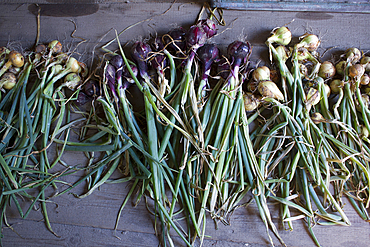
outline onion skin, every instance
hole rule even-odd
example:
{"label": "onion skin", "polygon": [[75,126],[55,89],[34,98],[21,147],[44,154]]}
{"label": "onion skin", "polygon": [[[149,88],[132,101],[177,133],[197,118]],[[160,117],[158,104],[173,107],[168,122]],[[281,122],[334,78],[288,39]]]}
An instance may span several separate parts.
{"label": "onion skin", "polygon": [[18,67],[18,68],[23,66],[24,64],[24,58],[19,52],[15,51],[11,51],[9,54],[9,60],[13,66]]}

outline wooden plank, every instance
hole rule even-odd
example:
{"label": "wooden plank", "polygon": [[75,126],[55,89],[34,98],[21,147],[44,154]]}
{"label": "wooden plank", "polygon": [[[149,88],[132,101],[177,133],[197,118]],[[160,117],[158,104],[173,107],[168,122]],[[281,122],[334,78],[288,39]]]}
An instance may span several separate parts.
{"label": "wooden plank", "polygon": [[[9,222],[23,238],[19,237],[8,228],[4,228],[4,246],[134,246],[156,246],[158,242],[153,230],[154,218],[147,210],[143,201],[135,208],[130,204],[124,209],[118,229],[120,240],[113,236],[113,230],[118,210],[129,189],[125,184],[106,184],[85,199],[77,199],[68,193],[52,200],[57,204],[48,203],[49,214],[53,229],[63,238],[57,238],[45,229],[40,211],[33,211],[26,220],[20,220],[15,208],[10,208],[7,212]],[[44,12],[41,18],[41,34],[40,41],[46,43],[55,39],[61,40],[66,48],[72,48],[81,40],[69,37],[74,29],[73,20],[77,26],[76,36],[83,37],[89,41],[77,48],[83,59],[90,59],[92,47],[101,45],[115,37],[111,30],[105,38],[104,35],[112,28],[122,30],[128,26],[150,18],[127,31],[121,38],[122,43],[163,33],[177,25],[187,27],[194,23],[202,4],[189,1],[178,1],[172,5],[172,1],[163,1],[156,3],[149,1],[109,1],[108,3],[92,2],[86,0],[82,3],[92,8],[84,14],[75,11],[73,15],[66,8],[59,11],[50,7],[49,12]],[[338,46],[331,52],[338,52],[354,46],[366,51],[370,50],[370,45],[368,41],[367,24],[370,20],[370,15],[342,13],[287,12],[269,11],[238,11],[224,10],[227,27],[219,27],[219,34],[211,41],[218,44],[224,52],[228,44],[237,39],[249,40],[254,47],[252,60],[263,59],[262,63],[268,63],[268,54],[264,42],[274,27],[287,24],[296,38],[308,31],[318,34],[322,40],[321,54],[328,48]],[[215,230],[212,220],[208,221],[207,233],[212,237],[206,241],[205,246],[269,246],[265,228],[257,212],[253,205],[247,209],[241,208],[234,213],[230,226],[219,225],[219,230]],[[32,47],[36,37],[36,21],[34,1],[18,1],[17,4],[1,4],[0,27],[2,31],[0,38],[0,46],[14,41],[25,47]],[[352,223],[352,227],[332,227],[316,226],[314,230],[323,246],[366,246],[369,238],[369,225],[358,217],[349,204],[345,204],[345,209]],[[278,225],[280,233],[288,246],[315,246],[302,222],[296,222],[294,232],[285,232],[278,223],[277,212],[273,210],[274,220]],[[75,156],[74,153],[64,158],[72,165],[83,161],[83,157]],[[84,184],[72,191],[79,194],[85,190]],[[39,1],[40,4],[52,5],[50,1]],[[76,177],[70,177],[70,183],[81,174],[76,174]],[[21,205],[26,208],[28,201]],[[112,45],[112,49],[116,49],[118,45]],[[55,4],[62,1],[51,1]],[[278,243],[277,239],[273,237],[274,241]],[[329,53],[325,57],[331,57]]]}

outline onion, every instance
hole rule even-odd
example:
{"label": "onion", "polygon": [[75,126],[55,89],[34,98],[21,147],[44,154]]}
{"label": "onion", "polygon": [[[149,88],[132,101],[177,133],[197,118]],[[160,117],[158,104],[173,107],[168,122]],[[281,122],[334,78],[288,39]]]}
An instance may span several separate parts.
{"label": "onion", "polygon": [[217,29],[216,25],[212,20],[208,19],[202,19],[204,20],[199,20],[196,25],[200,26],[203,29],[207,36],[207,38],[210,38],[217,34]]}
{"label": "onion", "polygon": [[65,78],[64,83],[68,88],[72,90],[76,90],[77,87],[82,83],[82,79],[81,78],[77,73],[69,73]]}
{"label": "onion", "polygon": [[256,68],[252,73],[252,79],[257,82],[261,81],[270,80],[270,70],[269,68],[265,66],[263,66]]}
{"label": "onion", "polygon": [[260,104],[260,100],[253,94],[249,92],[248,92],[243,95],[243,97],[245,110],[248,112],[252,111],[258,108],[259,104]]}
{"label": "onion", "polygon": [[48,45],[48,46],[52,53],[58,53],[62,51],[62,44],[57,40],[53,40],[55,41],[51,41]]}
{"label": "onion", "polygon": [[367,72],[370,72],[370,57],[368,56],[363,56],[360,61],[360,64],[363,64],[365,68],[366,73]]}
{"label": "onion", "polygon": [[336,71],[336,72],[338,75],[342,75],[343,77],[347,64],[347,62],[345,61],[341,61],[339,62],[335,65]]}
{"label": "onion", "polygon": [[257,88],[260,94],[264,97],[269,98],[273,98],[279,100],[284,100],[284,96],[280,90],[275,83],[269,80],[267,81],[263,81],[259,83]]}
{"label": "onion", "polygon": [[313,114],[312,112],[311,119],[315,124],[318,124],[322,122],[324,122],[327,120],[322,116],[323,115],[317,112],[314,112]]}
{"label": "onion", "polygon": [[272,30],[272,36],[270,36],[267,40],[267,42],[271,43],[275,43],[280,45],[284,45],[284,46],[289,44],[291,40],[292,36],[291,32],[288,27],[283,26],[283,27],[276,28]]}
{"label": "onion", "polygon": [[16,77],[13,73],[9,72],[6,72],[2,77],[0,81],[0,88],[11,89],[15,86],[16,82]]}
{"label": "onion", "polygon": [[331,78],[335,75],[336,71],[335,66],[329,61],[324,61],[321,65],[319,70],[318,75],[324,79],[327,79]]}
{"label": "onion", "polygon": [[303,47],[307,49],[307,50],[311,52],[316,51],[319,45],[320,45],[320,41],[318,37],[316,35],[312,34],[306,34],[299,38],[301,38],[301,40],[297,46],[299,47]]}
{"label": "onion", "polygon": [[232,58],[234,65],[240,66],[242,64],[246,63],[251,53],[252,48],[249,42],[235,41],[229,45],[227,49],[227,52],[228,56]]}
{"label": "onion", "polygon": [[276,51],[279,55],[279,57],[285,62],[291,55],[291,51],[286,47],[281,45],[277,47],[276,46]]}
{"label": "onion", "polygon": [[76,73],[80,73],[81,71],[81,67],[79,63],[75,58],[71,57],[70,57],[67,62],[66,67],[67,69],[71,69],[71,72]]}
{"label": "onion", "polygon": [[366,74],[363,74],[360,79],[360,84],[363,85],[368,85],[370,81],[370,77]]}
{"label": "onion", "polygon": [[354,79],[356,80],[361,78],[365,71],[364,66],[360,64],[355,64],[351,66],[350,65],[348,72],[349,72],[349,76]]}
{"label": "onion", "polygon": [[336,94],[340,93],[341,89],[343,88],[344,82],[338,79],[335,79],[331,81],[330,86],[331,92]]}
{"label": "onion", "polygon": [[350,48],[346,50],[345,55],[346,59],[353,64],[357,63],[360,59],[362,55],[359,49],[355,48]]}
{"label": "onion", "polygon": [[95,80],[89,80],[84,84],[83,91],[87,96],[95,98],[96,97],[100,95],[100,88],[99,83]]}
{"label": "onion", "polygon": [[306,107],[310,108],[310,107],[315,105],[319,103],[320,101],[320,94],[318,90],[314,88],[311,87],[306,90]]}

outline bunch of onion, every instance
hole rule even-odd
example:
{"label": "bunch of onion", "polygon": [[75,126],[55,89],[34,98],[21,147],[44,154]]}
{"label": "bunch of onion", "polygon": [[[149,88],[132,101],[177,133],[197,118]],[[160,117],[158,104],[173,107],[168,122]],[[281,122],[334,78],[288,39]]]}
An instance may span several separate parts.
{"label": "bunch of onion", "polygon": [[369,129],[369,110],[367,90],[368,78],[368,57],[363,55],[357,48],[350,48],[341,56],[341,60],[336,63],[336,73],[330,81],[331,92],[334,95],[332,112],[336,120],[343,122],[346,125],[338,127],[338,141],[349,147],[345,152],[341,150],[340,158],[345,159],[357,153],[361,153],[361,155],[357,156],[350,162],[343,162],[351,178],[340,180],[335,183],[336,189],[340,195],[345,194],[361,217],[365,220],[370,220],[366,209],[369,205],[369,172],[366,167],[368,162],[369,152],[369,143],[367,138],[367,134]]}
{"label": "bunch of onion", "polygon": [[[316,35],[308,34],[302,36],[300,42],[291,47],[286,47],[290,42],[291,34],[288,28],[283,27],[274,30],[271,37],[266,42],[275,63],[279,69],[281,81],[281,86],[286,104],[281,104],[275,99],[267,98],[263,101],[269,102],[272,109],[272,115],[263,126],[256,129],[255,151],[259,154],[258,162],[263,165],[266,176],[263,181],[277,195],[269,195],[269,197],[280,202],[283,222],[288,223],[288,228],[292,230],[292,221],[301,218],[306,218],[310,232],[316,243],[320,244],[311,230],[314,223],[350,225],[349,221],[342,209],[339,201],[337,192],[333,193],[328,189],[332,184],[349,178],[349,172],[344,163],[353,163],[361,168],[357,158],[352,158],[354,151],[350,146],[337,140],[338,129],[346,125],[334,119],[328,101],[329,90],[325,81],[333,76],[333,65],[328,62],[321,63],[317,56],[316,50],[320,42]],[[299,210],[299,215],[291,215],[290,206]],[[292,62],[293,67],[289,68],[288,57]],[[350,157],[343,160],[343,154]]]}
{"label": "bunch of onion", "polygon": [[[69,122],[70,114],[67,103],[72,98],[66,99],[63,88],[65,85],[74,90],[82,80],[76,80],[76,74],[68,75],[72,73],[81,72],[81,76],[86,76],[87,70],[81,71],[81,63],[61,52],[62,47],[59,41],[52,41],[48,46],[38,45],[35,51],[29,53],[25,58],[18,54],[18,59],[25,62],[23,69],[17,75],[18,79],[13,88],[6,92],[0,103],[0,107],[4,124],[1,130],[2,143],[0,149],[2,158],[1,163],[6,175],[1,177],[6,186],[0,202],[4,205],[2,212],[4,216],[6,202],[12,197],[22,217],[27,217],[36,203],[40,202],[46,225],[53,232],[47,215],[45,190],[51,185],[55,186],[55,180],[65,172],[54,174],[48,172],[60,159],[64,149],[60,153],[52,162],[46,152],[56,138],[63,135],[65,130],[71,127],[74,123],[69,123],[61,129],[64,120]],[[14,196],[17,193],[33,200],[27,211],[23,212]],[[28,195],[27,190],[38,187],[40,192],[35,196]],[[4,72],[14,58],[10,56],[0,71]],[[55,90],[54,85],[62,85]],[[10,51],[9,56],[15,53]],[[65,139],[69,139],[67,133]],[[5,182],[9,179],[10,183]],[[40,142],[36,142],[39,138]]]}

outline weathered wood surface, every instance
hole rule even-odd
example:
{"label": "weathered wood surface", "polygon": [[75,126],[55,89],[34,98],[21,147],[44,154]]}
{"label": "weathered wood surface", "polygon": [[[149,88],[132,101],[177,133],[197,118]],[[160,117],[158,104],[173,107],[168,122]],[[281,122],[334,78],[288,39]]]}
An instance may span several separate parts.
{"label": "weathered wood surface", "polygon": [[[69,193],[53,199],[55,203],[48,203],[49,217],[55,232],[62,237],[59,238],[50,233],[46,228],[40,212],[35,210],[24,220],[20,219],[14,207],[7,211],[8,221],[15,231],[8,228],[3,229],[4,236],[3,243],[5,247],[12,246],[155,246],[159,244],[153,229],[154,219],[146,209],[143,200],[136,208],[128,204],[123,212],[115,237],[113,229],[118,211],[129,189],[128,184],[106,184],[85,199],[76,199]],[[115,34],[109,29],[114,28],[119,31],[137,22],[149,19],[126,31],[121,37],[122,43],[147,37],[152,34],[165,32],[177,25],[190,26],[197,17],[203,2],[178,1],[172,5],[172,1],[116,1],[84,1],[77,5],[72,1],[38,1],[42,9],[40,42],[47,42],[58,39],[71,48],[81,40],[70,36],[74,28],[73,21],[78,27],[74,35],[86,39],[86,43],[78,47],[78,52],[88,61],[92,55],[91,50],[114,38]],[[292,22],[288,25],[296,37],[308,31],[319,35],[322,40],[321,52],[328,48],[337,47],[330,51],[340,51],[355,46],[367,52],[370,48],[368,26],[370,15],[362,14],[338,13],[256,11],[238,11],[224,10],[224,16],[227,26],[220,28],[221,33],[212,40],[224,48],[235,39],[248,39],[254,47],[252,60],[263,58],[266,64],[267,52],[264,42],[272,28]],[[213,222],[209,220],[207,232],[212,238],[206,240],[204,246],[269,246],[266,230],[257,213],[255,205],[249,207],[237,209],[231,219],[231,226],[219,225],[219,229],[215,230]],[[12,44],[27,47],[33,46],[36,37],[35,1],[4,1],[0,6],[0,45]],[[359,218],[349,204],[344,207],[352,223],[351,227],[333,226],[317,226],[313,229],[323,246],[367,246],[370,239],[370,225]],[[315,246],[302,222],[296,222],[294,232],[285,232],[279,224],[280,233],[288,246]],[[72,162],[79,162],[74,155],[64,158]],[[75,193],[83,193],[84,186],[76,188]],[[273,220],[278,223],[277,211]],[[70,5],[59,5],[63,2],[67,2]],[[277,239],[273,237],[277,244]]]}

